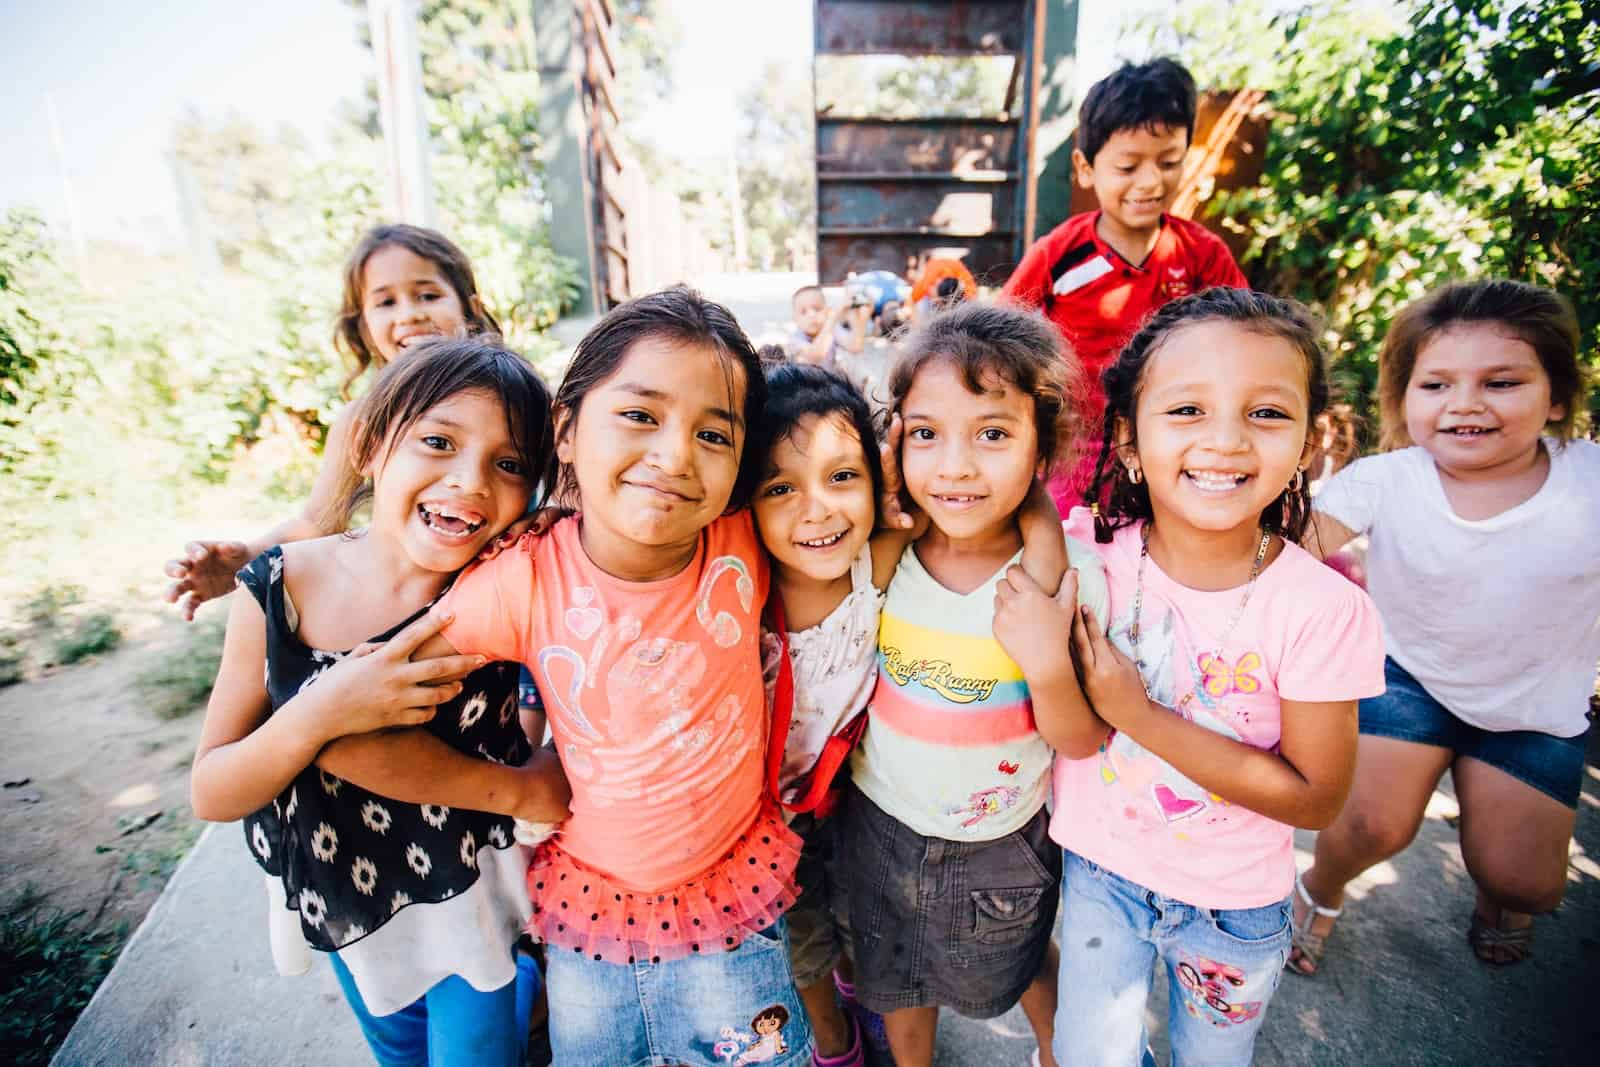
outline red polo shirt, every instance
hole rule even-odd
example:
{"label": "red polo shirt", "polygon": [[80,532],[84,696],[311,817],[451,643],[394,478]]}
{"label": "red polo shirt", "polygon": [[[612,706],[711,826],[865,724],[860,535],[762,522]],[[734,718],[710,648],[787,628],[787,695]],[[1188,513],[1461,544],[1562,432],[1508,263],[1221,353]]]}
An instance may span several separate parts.
{"label": "red polo shirt", "polygon": [[[1031,246],[1003,288],[1001,296],[1025,307],[1041,308],[1069,342],[1085,373],[1087,417],[1097,423],[1106,406],[1099,376],[1152,311],[1171,300],[1215,286],[1249,287],[1225,243],[1197,223],[1165,214],[1156,244],[1143,264],[1130,264],[1096,233],[1099,210],[1073,216]],[[1064,513],[1088,484],[1099,440],[1084,443],[1088,453],[1076,471],[1052,478],[1051,489]]]}

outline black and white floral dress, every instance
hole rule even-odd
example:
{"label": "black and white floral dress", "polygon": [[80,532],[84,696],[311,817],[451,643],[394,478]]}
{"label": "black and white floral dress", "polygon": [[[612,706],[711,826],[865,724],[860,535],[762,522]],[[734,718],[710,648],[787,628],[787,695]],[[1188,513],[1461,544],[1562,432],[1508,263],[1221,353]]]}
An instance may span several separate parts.
{"label": "black and white floral dress", "polygon": [[[297,914],[305,944],[322,951],[339,951],[375,1015],[400,1009],[450,973],[460,973],[479,989],[497,988],[513,977],[511,946],[529,909],[524,881],[527,852],[512,841],[513,820],[497,814],[394,801],[323,771],[314,764],[304,769],[274,801],[243,820],[249,850],[263,870],[283,885],[282,901]],[[497,763],[521,765],[532,753],[517,716],[518,667],[494,662],[468,676],[461,694],[443,705],[424,728],[460,752]],[[282,549],[274,546],[239,571],[238,582],[262,605],[266,628],[266,684],[274,712],[349,653],[309,648],[297,637],[298,615],[284,588]],[[371,641],[385,640],[428,609],[424,609]],[[420,971],[408,973],[420,957]]]}

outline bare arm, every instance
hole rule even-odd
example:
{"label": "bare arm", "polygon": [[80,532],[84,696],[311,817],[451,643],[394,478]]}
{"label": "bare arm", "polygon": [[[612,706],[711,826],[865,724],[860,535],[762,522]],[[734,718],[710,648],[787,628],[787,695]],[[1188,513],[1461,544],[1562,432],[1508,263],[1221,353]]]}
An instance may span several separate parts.
{"label": "bare arm", "polygon": [[929,525],[928,517],[916,509],[908,513],[902,506],[901,496],[902,482],[899,472],[898,453],[904,426],[897,412],[892,416],[885,438],[878,446],[883,480],[883,487],[879,505],[881,524],[870,540],[873,565],[872,582],[880,590],[886,589],[905,549],[925,532]]}
{"label": "bare arm", "polygon": [[459,693],[457,679],[476,667],[481,658],[457,656],[414,663],[407,658],[415,645],[443,624],[438,617],[424,616],[382,645],[365,645],[328,670],[272,714],[265,684],[266,643],[264,614],[254,598],[241,595],[231,606],[222,664],[208,706],[191,774],[191,801],[197,816],[214,822],[242,818],[270,802],[312,761],[327,742],[344,734],[414,725],[431,719],[436,705]]}
{"label": "bare arm", "polygon": [[1358,535],[1358,534],[1323,512],[1313,510],[1311,523],[1302,539],[1302,547],[1320,559],[1326,559],[1340,550]]}
{"label": "bare arm", "polygon": [[1054,596],[1060,587],[1069,563],[1060,513],[1044,484],[1036,479],[1018,514],[1018,526],[1023,542],[1022,567],[1047,596]]}
{"label": "bare arm", "polygon": [[329,430],[322,461],[312,492],[301,511],[247,542],[235,541],[197,541],[186,544],[182,558],[168,561],[163,572],[173,580],[165,589],[164,600],[177,604],[186,619],[191,620],[201,603],[231,593],[236,571],[271,546],[338,533],[329,521],[341,497],[352,488],[353,476],[349,454],[351,431],[357,405],[349,405],[338,415]]}
{"label": "bare arm", "polygon": [[1076,677],[1070,651],[1072,626],[1076,613],[1076,573],[1068,570],[1059,599],[1045,594],[1022,567],[1013,565],[997,585],[993,631],[1002,648],[1021,668],[1027,683],[1037,730],[1050,746],[1066,758],[1081,759],[1093,754],[1107,735],[1107,725],[1097,717]]}
{"label": "bare arm", "polygon": [[434,804],[506,815],[535,822],[557,823],[567,818],[570,789],[554,750],[540,748],[524,767],[510,767],[463,754],[425,730],[414,728],[344,736],[328,744],[315,759],[320,768],[363,788],[401,802]]}
{"label": "bare arm", "polygon": [[1355,700],[1320,703],[1282,701],[1282,735],[1278,753],[1257,748],[1202,727],[1149,700],[1134,664],[1080,615],[1074,626],[1074,640],[1092,702],[1099,715],[1205,789],[1261,815],[1299,828],[1320,829],[1330,824],[1342,808],[1353,778],[1357,743],[1357,709]]}

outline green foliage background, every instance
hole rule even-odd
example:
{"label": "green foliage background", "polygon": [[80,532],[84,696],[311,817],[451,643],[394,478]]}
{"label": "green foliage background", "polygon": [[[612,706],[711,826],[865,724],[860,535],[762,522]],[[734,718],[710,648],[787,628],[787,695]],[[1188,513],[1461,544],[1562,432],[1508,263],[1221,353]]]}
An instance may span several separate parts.
{"label": "green foliage background", "polygon": [[1337,356],[1336,375],[1347,396],[1375,427],[1376,358],[1387,325],[1406,303],[1448,280],[1507,276],[1552,287],[1574,301],[1583,330],[1583,359],[1592,372],[1600,365],[1600,23],[1594,5],[1576,0],[1507,3],[1502,0],[1407,0],[1391,5],[1343,0],[1287,11],[1251,0],[1238,3],[1183,4],[1160,22],[1141,22],[1142,37],[1155,51],[1176,52],[1205,86],[1265,88],[1273,115],[1265,177],[1259,187],[1219,199],[1216,206],[1252,236],[1243,266],[1256,287],[1298,296],[1326,314]]}
{"label": "green foliage background", "polygon": [[[383,219],[375,95],[339,118],[326,146],[313,149],[294,129],[264,130],[236,117],[187,116],[174,129],[170,156],[189,218],[193,247],[186,253],[159,255],[98,243],[80,270],[36,217],[14,212],[0,223],[0,502],[11,513],[6,542],[62,536],[62,507],[91,523],[130,509],[157,510],[180,505],[196,486],[246,476],[267,494],[291,497],[303,492],[347,373],[331,342],[345,258],[361,231]],[[538,129],[537,76],[527,5],[510,0],[429,0],[419,23],[441,228],[471,255],[484,297],[514,346],[537,361],[554,350],[542,333],[577,296],[577,268],[549,248]]]}

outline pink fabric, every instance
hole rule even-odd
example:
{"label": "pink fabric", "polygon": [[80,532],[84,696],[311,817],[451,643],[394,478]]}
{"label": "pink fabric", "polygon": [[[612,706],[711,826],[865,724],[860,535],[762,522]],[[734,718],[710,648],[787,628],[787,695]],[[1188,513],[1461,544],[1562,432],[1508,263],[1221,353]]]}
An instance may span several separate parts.
{"label": "pink fabric", "polygon": [[701,951],[700,944],[729,947],[775,920],[794,898],[792,874],[800,843],[764,799],[764,758],[768,721],[759,667],[759,617],[767,593],[768,573],[747,511],[708,526],[691,565],[672,578],[642,584],[613,578],[591,563],[580,542],[580,518],[565,519],[543,538],[523,537],[513,548],[463,574],[443,602],[456,616],[444,634],[458,650],[526,663],[534,674],[572,790],[571,814],[557,838],[540,846],[528,877],[536,910],[530,927],[553,944],[619,962],[631,957],[671,958]]}
{"label": "pink fabric", "polygon": [[[1375,696],[1384,691],[1382,630],[1377,611],[1365,592],[1291,543],[1263,572],[1218,662],[1210,660],[1214,641],[1224,633],[1240,602],[1241,589],[1205,592],[1182,587],[1147,560],[1141,624],[1145,682],[1154,700],[1173,707],[1192,690],[1195,694],[1182,713],[1191,721],[1257,748],[1275,750],[1281,735],[1281,701],[1332,702]],[[1052,837],[1064,847],[1151,890],[1202,908],[1257,908],[1284,899],[1293,888],[1293,828],[1233,804],[1201,788],[1126,735],[1115,732],[1096,756],[1081,760],[1056,759]],[[1095,544],[1105,567],[1111,602],[1110,638],[1126,654],[1140,552],[1139,526],[1118,529],[1111,544]],[[1093,545],[1093,524],[1087,508],[1072,511],[1067,532]]]}

